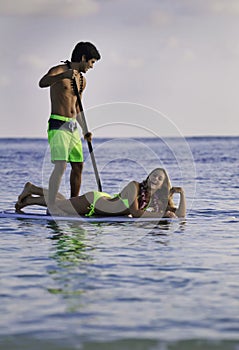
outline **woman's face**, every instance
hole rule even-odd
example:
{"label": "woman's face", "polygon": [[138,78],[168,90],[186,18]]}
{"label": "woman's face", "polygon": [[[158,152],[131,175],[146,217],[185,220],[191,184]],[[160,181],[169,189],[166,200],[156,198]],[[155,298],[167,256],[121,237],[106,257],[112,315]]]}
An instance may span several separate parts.
{"label": "woman's face", "polygon": [[148,184],[151,189],[155,191],[161,188],[164,182],[165,178],[165,173],[161,170],[154,170],[150,175],[148,180]]}

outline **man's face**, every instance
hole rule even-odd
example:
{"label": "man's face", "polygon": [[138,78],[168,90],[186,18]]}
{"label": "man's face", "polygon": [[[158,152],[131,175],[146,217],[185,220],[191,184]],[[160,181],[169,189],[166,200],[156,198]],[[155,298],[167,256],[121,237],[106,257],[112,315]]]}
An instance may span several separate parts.
{"label": "man's face", "polygon": [[94,64],[97,60],[94,58],[91,59],[87,61],[86,62],[85,58],[84,56],[82,60],[83,64],[83,72],[86,73],[89,69],[93,69],[94,65]]}

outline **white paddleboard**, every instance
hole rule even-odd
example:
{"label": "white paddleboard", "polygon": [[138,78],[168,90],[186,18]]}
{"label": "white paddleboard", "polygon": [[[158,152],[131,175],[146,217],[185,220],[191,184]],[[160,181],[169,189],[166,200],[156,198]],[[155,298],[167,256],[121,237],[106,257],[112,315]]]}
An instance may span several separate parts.
{"label": "white paddleboard", "polygon": [[34,220],[57,221],[71,221],[82,222],[82,223],[86,222],[98,223],[96,222],[115,223],[138,222],[144,222],[163,223],[167,222],[178,221],[178,219],[162,218],[135,218],[127,216],[96,216],[92,217],[78,216],[73,217],[67,216],[52,216],[42,213],[32,212],[28,213],[17,213],[12,210],[0,211],[0,218],[23,219]]}

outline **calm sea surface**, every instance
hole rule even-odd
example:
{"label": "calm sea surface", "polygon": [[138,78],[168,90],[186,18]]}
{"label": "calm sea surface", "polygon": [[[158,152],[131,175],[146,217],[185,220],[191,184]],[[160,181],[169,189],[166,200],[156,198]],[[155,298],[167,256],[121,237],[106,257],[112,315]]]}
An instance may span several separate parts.
{"label": "calm sea surface", "polygon": [[[188,210],[186,220],[161,225],[129,223],[124,224],[53,222],[5,219],[0,219],[0,350],[18,349],[31,350],[110,349],[163,350],[180,349],[184,350],[199,349],[239,349],[239,181],[238,177],[239,157],[239,137],[200,137],[184,139],[99,139],[94,141],[95,154],[104,191],[116,193],[129,181],[133,179],[140,181],[155,167],[164,167],[168,172],[173,185],[185,187]],[[52,167],[46,140],[14,139],[0,139],[0,210],[11,209],[26,181],[46,186]],[[86,148],[82,193],[96,188],[91,162]],[[69,167],[62,182],[61,192],[69,196]]]}

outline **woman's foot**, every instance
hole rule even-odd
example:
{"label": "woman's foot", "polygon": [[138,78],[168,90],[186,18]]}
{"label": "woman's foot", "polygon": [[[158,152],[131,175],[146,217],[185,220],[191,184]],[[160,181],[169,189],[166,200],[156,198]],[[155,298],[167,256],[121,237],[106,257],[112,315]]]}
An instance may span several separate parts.
{"label": "woman's foot", "polygon": [[16,202],[15,207],[15,211],[18,213],[24,213],[21,209],[25,207],[26,205],[27,207],[27,198],[32,196],[30,196],[30,195],[26,197],[20,202],[18,202],[20,201]]}
{"label": "woman's foot", "polygon": [[18,197],[18,202],[16,203],[20,203],[19,204],[23,202],[23,201],[27,196],[31,195],[31,188],[32,184],[29,182],[27,182],[24,187],[23,191],[22,192]]}

